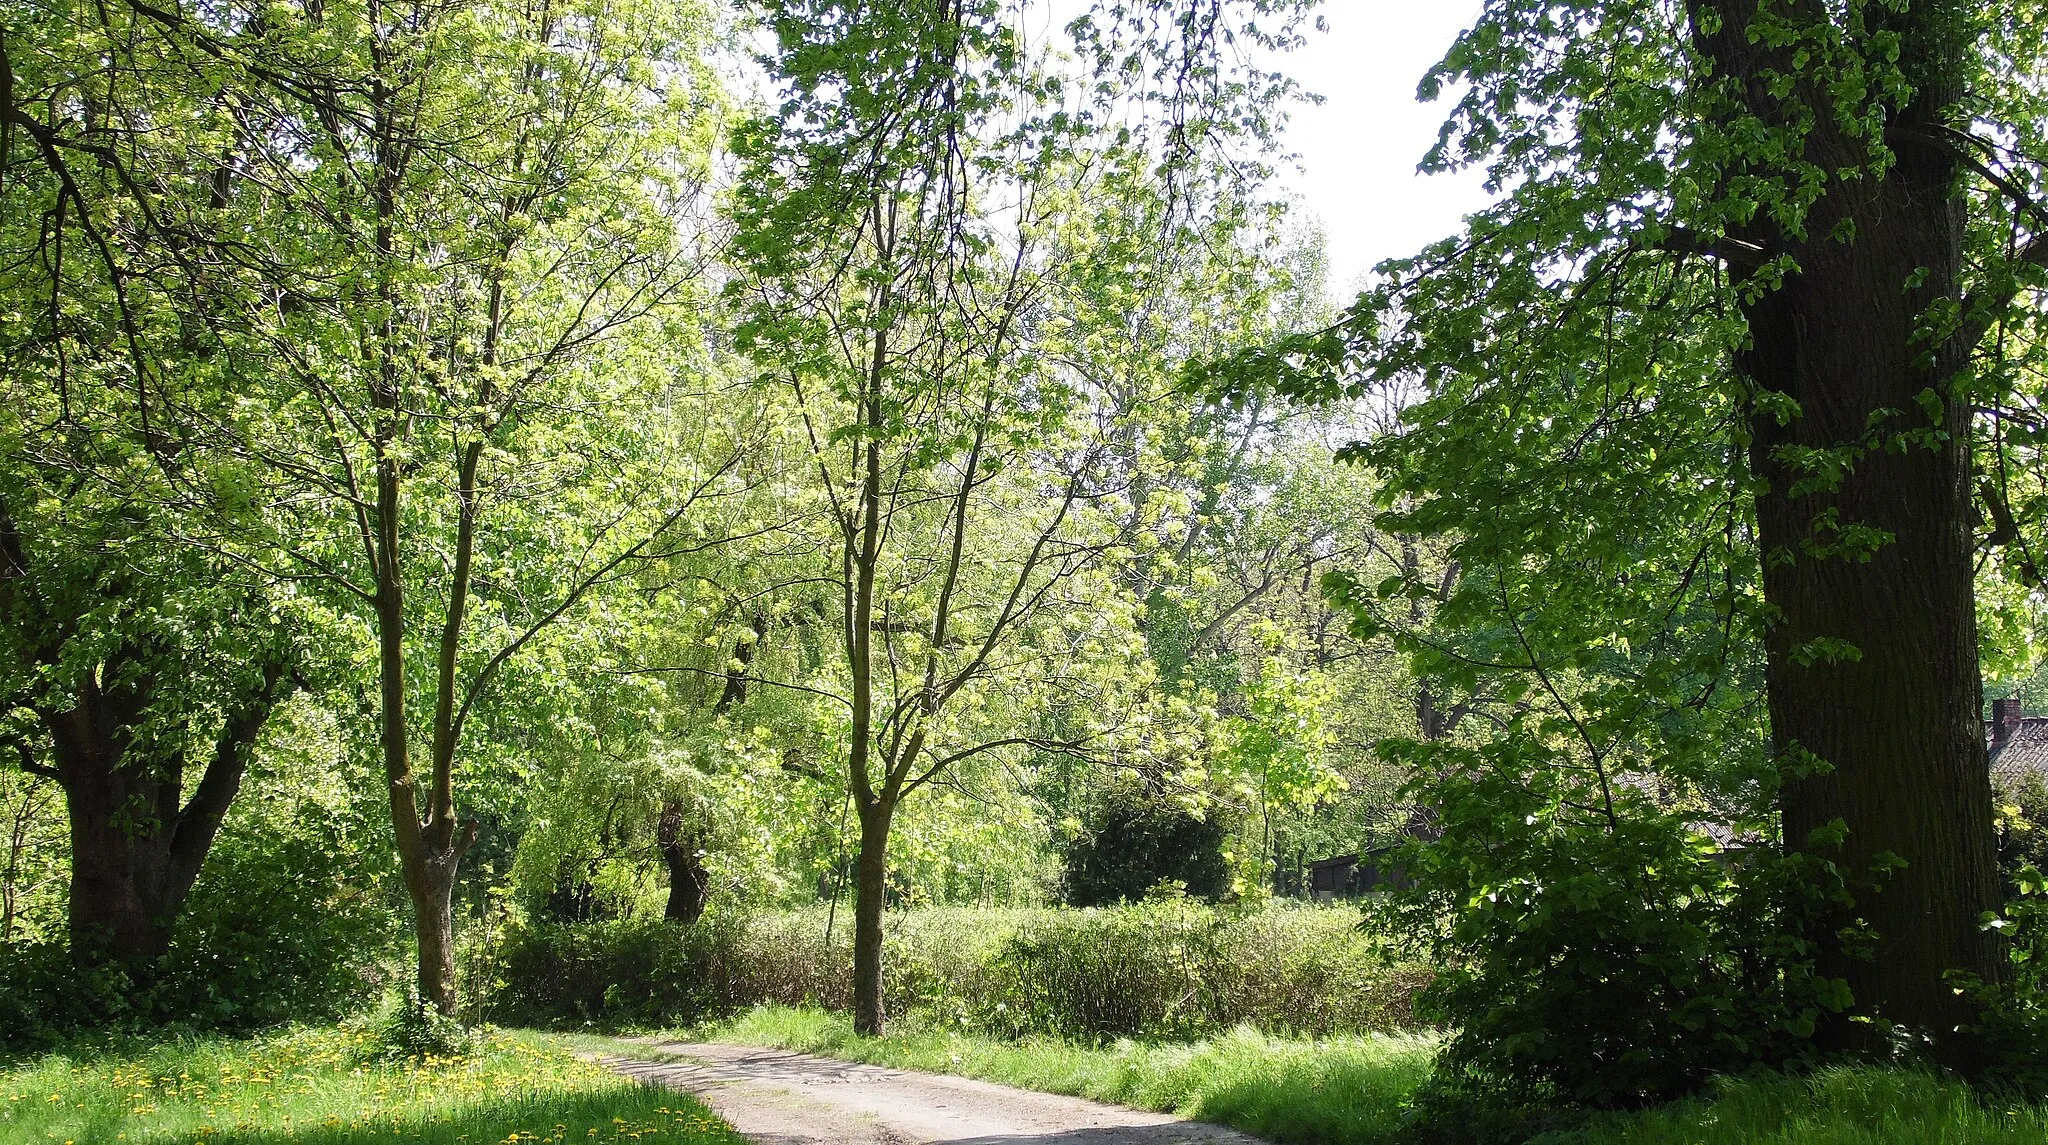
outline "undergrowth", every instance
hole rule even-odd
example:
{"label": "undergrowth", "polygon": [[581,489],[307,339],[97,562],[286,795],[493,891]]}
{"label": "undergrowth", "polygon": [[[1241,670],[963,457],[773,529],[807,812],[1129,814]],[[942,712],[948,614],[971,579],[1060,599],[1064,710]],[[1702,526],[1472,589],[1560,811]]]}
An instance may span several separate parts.
{"label": "undergrowth", "polygon": [[[888,1012],[1006,1038],[1040,1035],[1091,1044],[1124,1036],[1184,1040],[1251,1024],[1266,1031],[1311,1036],[1404,1028],[1413,1024],[1411,1000],[1431,975],[1419,965],[1389,965],[1382,944],[1361,932],[1357,912],[1347,908],[1214,908],[1196,902],[1174,901],[1085,910],[924,908],[890,913],[885,928],[884,987]],[[524,927],[509,936],[502,949],[491,1013],[501,1023],[547,1025],[584,1022],[611,1028],[689,1024],[731,1016],[758,1004],[850,1009],[851,922],[822,909],[753,915],[713,914],[693,927],[651,920]]]}

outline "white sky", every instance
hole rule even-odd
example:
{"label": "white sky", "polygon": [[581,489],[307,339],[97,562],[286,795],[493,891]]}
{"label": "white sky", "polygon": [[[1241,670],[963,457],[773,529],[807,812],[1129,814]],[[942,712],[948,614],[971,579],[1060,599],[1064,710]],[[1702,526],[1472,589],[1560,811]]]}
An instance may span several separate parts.
{"label": "white sky", "polygon": [[1381,260],[1415,253],[1428,243],[1456,232],[1464,215],[1486,204],[1481,171],[1424,177],[1414,168],[1433,143],[1448,109],[1446,100],[1426,105],[1416,102],[1415,86],[1480,12],[1481,0],[1324,0],[1327,34],[1309,33],[1309,43],[1278,64],[1309,90],[1326,97],[1322,106],[1296,106],[1286,136],[1288,148],[1299,154],[1300,172],[1283,172],[1281,183],[1299,196],[1302,211],[1319,222],[1328,239],[1331,297],[1348,300],[1363,274]]}
{"label": "white sky", "polygon": [[[1448,99],[1425,105],[1416,101],[1416,85],[1480,12],[1483,0],[1323,0],[1321,10],[1328,32],[1308,31],[1304,47],[1270,62],[1325,99],[1321,105],[1295,104],[1283,144],[1298,156],[1299,170],[1283,164],[1279,184],[1297,197],[1299,214],[1315,221],[1326,235],[1329,260],[1327,291],[1333,301],[1348,302],[1368,269],[1382,260],[1413,254],[1430,242],[1456,233],[1464,216],[1488,202],[1478,170],[1424,177],[1415,171],[1448,112]],[[1049,0],[1037,16],[1036,37],[1048,36],[1088,8],[1087,0]],[[760,95],[763,77],[750,62],[738,63],[740,88]]]}

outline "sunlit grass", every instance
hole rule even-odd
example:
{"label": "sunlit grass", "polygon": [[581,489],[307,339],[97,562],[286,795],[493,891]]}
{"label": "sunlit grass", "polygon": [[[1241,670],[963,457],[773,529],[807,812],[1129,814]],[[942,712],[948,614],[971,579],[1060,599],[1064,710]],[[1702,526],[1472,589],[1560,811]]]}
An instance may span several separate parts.
{"label": "sunlit grass", "polygon": [[560,1040],[531,1034],[491,1033],[474,1056],[394,1065],[362,1060],[366,1033],[307,1029],[256,1040],[200,1040],[166,1044],[136,1053],[51,1054],[0,1072],[0,1142],[66,1145],[264,1145],[285,1142],[325,1145],[374,1141],[452,1145],[515,1145],[522,1142],[599,1145],[736,1145],[742,1140],[701,1106],[683,1095],[640,1086],[582,1059]]}
{"label": "sunlit grass", "polygon": [[1548,1145],[1934,1145],[2037,1145],[2048,1140],[2048,1111],[2039,1106],[1989,1102],[1959,1082],[1911,1070],[1861,1067],[1828,1069],[1800,1078],[1772,1077],[1723,1081],[1707,1096],[1639,1114],[1602,1119],[1580,1131],[1538,1139]]}
{"label": "sunlit grass", "polygon": [[[698,1038],[777,1047],[890,1066],[962,1075],[1037,1090],[1082,1096],[1229,1125],[1277,1142],[1334,1145],[1391,1145],[1410,1140],[1442,1140],[1449,1126],[1419,1127],[1409,1122],[1408,1108],[1429,1071],[1436,1043],[1427,1036],[1386,1035],[1310,1040],[1274,1038],[1246,1029],[1189,1044],[1142,1044],[1125,1041],[1094,1049],[1049,1041],[1005,1042],[940,1030],[904,1028],[881,1039],[856,1038],[846,1018],[813,1010],[761,1007],[727,1023],[690,1032]],[[1900,1068],[1858,1067],[1823,1070],[1809,1076],[1725,1079],[1700,1098],[1640,1113],[1609,1115],[1536,1139],[1543,1145],[2012,1145],[2048,1142],[2048,1108],[1987,1100],[1959,1082]]]}
{"label": "sunlit grass", "polygon": [[1436,1041],[1425,1035],[1367,1035],[1318,1039],[1281,1039],[1244,1028],[1191,1043],[1141,1043],[1125,1040],[1094,1049],[1045,1039],[1008,1042],[943,1030],[908,1028],[879,1039],[856,1038],[846,1018],[814,1010],[760,1007],[727,1024],[696,1031],[699,1036],[740,1043],[772,1046],[897,1067],[963,1075],[1034,1090],[1073,1095],[1228,1125],[1278,1142],[1375,1142],[1389,1139],[1401,1122],[1405,1103],[1429,1072]]}

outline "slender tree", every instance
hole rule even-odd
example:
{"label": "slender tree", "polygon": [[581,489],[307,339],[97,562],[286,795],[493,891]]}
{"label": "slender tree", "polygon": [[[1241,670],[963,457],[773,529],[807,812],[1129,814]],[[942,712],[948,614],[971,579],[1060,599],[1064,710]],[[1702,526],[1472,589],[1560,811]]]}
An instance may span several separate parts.
{"label": "slender tree", "polygon": [[[747,171],[739,206],[747,318],[742,339],[774,383],[787,387],[806,435],[809,470],[830,513],[848,785],[860,837],[855,863],[854,988],[856,1028],[871,1034],[883,1029],[881,954],[891,831],[903,801],[970,758],[1042,743],[1024,716],[1035,684],[1059,678],[1057,618],[1089,586],[1091,569],[1118,534],[1099,506],[1122,491],[1086,425],[1087,387],[1045,356],[1063,333],[1051,305],[1081,274],[1090,212],[1111,215],[1117,189],[1136,190],[1127,155],[1065,153],[1079,142],[1068,121],[1034,99],[1034,69],[994,8],[938,4],[882,13],[826,3],[778,10],[776,68],[792,102],[742,134]],[[1114,261],[1095,267],[1105,277],[1122,274]]]}
{"label": "slender tree", "polygon": [[275,583],[304,583],[367,626],[374,642],[376,733],[401,869],[415,917],[421,997],[454,1012],[453,886],[478,824],[461,816],[455,789],[465,733],[511,660],[607,585],[630,579],[649,560],[714,541],[694,528],[690,509],[727,491],[740,447],[722,422],[660,416],[686,407],[701,354],[685,349],[698,334],[688,307],[703,261],[691,219],[706,172],[703,132],[719,101],[699,52],[711,21],[700,7],[598,4],[506,8],[486,3],[372,3],[361,9],[269,10],[250,26],[267,51],[241,73],[234,107],[251,146],[230,196],[278,256],[235,268],[243,307],[227,325],[238,349],[269,364],[275,379],[223,425],[265,491],[269,528],[231,533],[231,550]]}

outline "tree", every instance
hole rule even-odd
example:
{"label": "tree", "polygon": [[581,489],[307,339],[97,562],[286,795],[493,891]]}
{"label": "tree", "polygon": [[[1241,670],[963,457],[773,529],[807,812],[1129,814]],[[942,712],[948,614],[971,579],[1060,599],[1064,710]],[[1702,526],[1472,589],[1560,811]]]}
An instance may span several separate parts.
{"label": "tree", "polygon": [[1102,793],[1065,856],[1065,902],[1082,908],[1142,899],[1161,883],[1178,882],[1187,893],[1214,902],[1230,892],[1231,872],[1223,853],[1228,841],[1229,825],[1221,813],[1198,815],[1169,794],[1128,784]]}
{"label": "tree", "polygon": [[[1398,434],[1359,451],[1417,501],[1392,527],[1449,536],[1464,576],[1437,619],[1488,627],[1499,638],[1478,673],[1520,677],[1595,772],[1694,770],[1706,712],[1738,761],[1746,732],[1734,706],[1760,647],[1771,771],[1733,784],[1777,801],[1784,847],[1827,856],[1860,886],[1853,909],[1815,924],[1820,973],[1853,992],[1855,1009],[1928,1036],[1948,1061],[1970,1061],[1972,1002],[1950,986],[1950,971],[2001,980],[2004,955],[1979,919],[1999,903],[1973,606],[1973,492],[2007,449],[2001,413],[2016,391],[2009,334],[2036,321],[2047,246],[2037,199],[2041,97],[2014,78],[2039,72],[2040,31],[2029,15],[1952,3],[1496,2],[1422,85],[1468,84],[1427,166],[1486,163],[1503,197],[1455,239],[1393,265],[1336,327],[1292,341],[1256,366],[1294,392],[1325,395],[1408,379],[1426,387]],[[1848,1046],[1878,1029],[1842,1014],[1824,1026],[1824,1041]],[[1841,938],[1860,920],[1876,933],[1877,956],[1861,957]],[[1471,682],[1471,647],[1434,661]],[[1371,586],[1338,586],[1369,613]]]}
{"label": "tree", "polygon": [[[771,382],[787,387],[806,433],[812,481],[829,508],[845,705],[847,782],[860,829],[855,881],[855,1027],[868,1034],[881,1031],[881,945],[890,834],[903,801],[970,758],[1032,746],[1071,750],[1097,733],[1047,737],[1029,724],[1044,689],[1081,689],[1086,675],[1061,661],[1078,652],[1112,656],[1129,644],[1115,633],[1113,585],[1094,574],[1102,555],[1120,541],[1113,504],[1122,489],[1093,423],[1112,424],[1130,411],[1059,362],[1061,349],[1088,341],[1067,302],[1084,293],[1129,299],[1105,310],[1122,318],[1139,296],[1143,227],[1157,223],[1136,153],[1090,140],[1083,120],[1059,110],[1056,81],[1042,74],[992,6],[870,11],[821,2],[775,11],[775,70],[788,95],[780,114],[746,126],[739,139],[746,172],[737,208],[744,270],[742,342]],[[1087,617],[1078,600],[1105,592],[1104,615]]]}
{"label": "tree", "polygon": [[702,266],[687,220],[705,176],[703,134],[719,98],[699,53],[710,17],[694,5],[559,5],[528,9],[458,2],[266,11],[245,25],[235,104],[250,148],[228,195],[277,257],[219,270],[241,308],[232,324],[237,347],[269,364],[277,380],[246,401],[229,427],[263,496],[268,530],[233,533],[234,551],[276,584],[306,584],[373,634],[376,726],[400,868],[414,910],[421,996],[454,1012],[452,889],[478,827],[457,809],[456,778],[466,730],[512,659],[593,595],[671,552],[717,543],[691,524],[691,507],[729,491],[740,445],[723,422],[658,416],[687,394],[702,342],[685,302]]}
{"label": "tree", "polygon": [[200,872],[270,714],[295,685],[301,658],[292,624],[263,584],[204,544],[204,521],[239,511],[222,492],[223,458],[211,426],[248,378],[213,335],[192,291],[207,254],[235,244],[219,205],[220,163],[201,159],[225,138],[227,114],[203,94],[219,72],[193,60],[154,18],[126,6],[38,5],[13,44],[30,48],[18,71],[0,44],[1,292],[8,300],[0,330],[0,641],[0,703],[31,716],[36,729],[10,728],[23,769],[63,788],[71,835],[70,942],[80,963],[110,958],[141,972],[167,949],[173,922]]}

